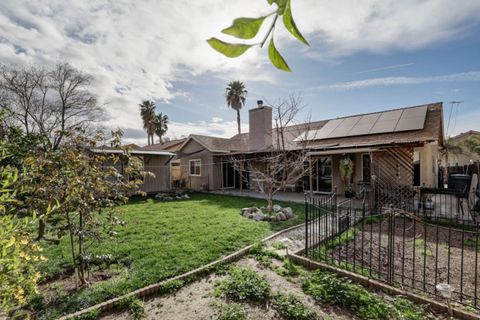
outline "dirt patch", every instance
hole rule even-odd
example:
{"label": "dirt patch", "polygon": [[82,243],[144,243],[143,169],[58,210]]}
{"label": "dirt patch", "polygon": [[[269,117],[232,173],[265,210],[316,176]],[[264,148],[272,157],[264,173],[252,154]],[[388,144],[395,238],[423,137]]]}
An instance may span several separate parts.
{"label": "dirt patch", "polygon": [[[145,301],[145,310],[147,314],[147,319],[181,320],[214,319],[218,317],[220,308],[226,302],[222,299],[216,298],[213,294],[215,281],[223,278],[221,276],[211,275],[184,287],[175,293],[167,296],[156,297]],[[301,280],[297,278],[287,279],[280,276],[274,272],[268,269],[263,269],[253,258],[244,258],[237,262],[236,265],[254,270],[258,273],[266,276],[274,291],[280,291],[286,293],[292,293],[298,296],[304,304],[310,307],[318,313],[322,318],[337,319],[356,319],[353,315],[340,309],[327,306],[321,306],[315,303],[312,298],[304,294],[301,288]],[[263,320],[272,319],[281,319],[271,307],[248,304],[244,304],[245,309],[249,319]],[[128,319],[128,312],[122,312],[108,315],[100,318],[104,320],[123,319]]]}
{"label": "dirt patch", "polygon": [[364,268],[371,272],[372,277],[382,280],[388,280],[388,273],[393,262],[394,282],[428,292],[435,293],[435,285],[444,282],[450,283],[455,290],[454,298],[465,303],[473,304],[472,300],[477,294],[475,286],[478,280],[476,273],[479,261],[479,253],[475,246],[476,237],[474,233],[462,231],[457,229],[421,223],[407,218],[396,218],[392,241],[389,246],[389,227],[387,221],[358,226],[359,232],[352,240],[329,251],[326,256],[327,261],[332,259],[342,264],[347,262],[349,267]]}

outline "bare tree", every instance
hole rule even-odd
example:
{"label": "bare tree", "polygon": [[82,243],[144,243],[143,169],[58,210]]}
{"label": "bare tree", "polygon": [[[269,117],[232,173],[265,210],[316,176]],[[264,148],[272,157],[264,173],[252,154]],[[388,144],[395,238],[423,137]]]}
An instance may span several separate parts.
{"label": "bare tree", "polygon": [[88,90],[93,78],[74,68],[66,62],[47,69],[38,67],[0,66],[0,99],[2,107],[8,111],[7,125],[20,126],[27,133],[36,133],[41,134],[48,138],[49,146],[55,149],[61,144],[67,132],[79,127],[86,129],[96,120],[101,119],[102,107],[98,105],[96,97]]}
{"label": "bare tree", "polygon": [[250,173],[251,178],[257,181],[259,190],[265,197],[268,203],[267,208],[268,212],[272,212],[273,208],[273,197],[280,191],[284,190],[291,185],[294,185],[306,175],[308,175],[312,167],[309,158],[307,147],[307,140],[311,138],[310,123],[309,119],[301,123],[297,123],[296,117],[301,109],[301,99],[296,96],[292,95],[286,99],[273,106],[274,122],[274,128],[272,134],[273,145],[271,149],[257,154],[247,158],[245,157],[233,156],[231,160],[236,170]]}

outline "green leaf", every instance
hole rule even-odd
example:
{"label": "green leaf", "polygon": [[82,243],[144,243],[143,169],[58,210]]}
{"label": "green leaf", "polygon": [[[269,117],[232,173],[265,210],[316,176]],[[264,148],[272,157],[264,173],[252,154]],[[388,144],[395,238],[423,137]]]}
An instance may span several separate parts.
{"label": "green leaf", "polygon": [[266,17],[264,16],[259,18],[238,18],[234,20],[232,25],[226,29],[222,30],[223,33],[231,35],[241,39],[250,39],[254,38],[257,34]]}
{"label": "green leaf", "polygon": [[246,52],[252,45],[240,44],[233,44],[224,42],[216,38],[213,37],[207,40],[207,41],[212,48],[226,56],[232,58],[238,57],[239,56]]}
{"label": "green leaf", "polygon": [[267,0],[267,1],[271,6],[274,3],[276,3],[278,7],[277,13],[280,15],[283,15],[285,11],[287,4],[287,0]]}
{"label": "green leaf", "polygon": [[268,51],[269,58],[273,65],[279,69],[289,72],[291,72],[291,70],[284,59],[283,58],[275,47],[273,38],[272,36],[269,46],[269,53]]}
{"label": "green leaf", "polygon": [[283,16],[283,21],[286,28],[289,32],[301,42],[307,45],[309,45],[308,41],[306,40],[300,32],[295,23],[292,15],[291,8],[291,0],[288,0],[287,3],[285,12]]}

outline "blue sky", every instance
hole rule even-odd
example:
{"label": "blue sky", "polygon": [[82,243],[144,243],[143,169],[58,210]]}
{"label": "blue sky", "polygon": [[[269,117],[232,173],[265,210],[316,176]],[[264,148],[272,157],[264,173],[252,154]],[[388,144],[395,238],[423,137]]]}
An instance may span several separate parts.
{"label": "blue sky", "polygon": [[[311,0],[292,0],[292,10],[298,26],[310,43],[310,47],[303,46],[281,29],[276,29],[275,39],[278,48],[294,72],[286,73],[273,68],[267,58],[266,49],[253,48],[238,59],[225,58],[210,48],[205,40],[213,36],[229,41],[235,40],[219,32],[239,16],[254,17],[270,13],[274,9],[265,1],[254,0],[236,1],[232,0],[170,1],[128,0],[111,2],[74,0],[68,1],[44,0],[2,0],[0,4],[0,61],[9,64],[34,64],[47,65],[67,61],[95,77],[92,89],[106,106],[107,116],[102,123],[107,128],[119,127],[125,130],[127,142],[146,144],[146,135],[143,131],[138,106],[142,99],[154,99],[158,110],[170,116],[170,128],[167,135],[173,138],[195,133],[228,137],[236,133],[236,114],[226,107],[223,94],[228,81],[243,80],[249,92],[246,104],[242,111],[242,128],[248,130],[248,110],[260,99],[272,103],[293,93],[302,98],[304,108],[299,120],[305,119],[307,112],[315,120],[433,102],[444,102],[446,116],[450,111],[450,100],[464,101],[454,112],[449,135],[472,129],[480,130],[480,0],[458,0],[453,3],[448,0],[341,0],[337,1]],[[267,20],[255,41],[262,37],[268,26]]]}

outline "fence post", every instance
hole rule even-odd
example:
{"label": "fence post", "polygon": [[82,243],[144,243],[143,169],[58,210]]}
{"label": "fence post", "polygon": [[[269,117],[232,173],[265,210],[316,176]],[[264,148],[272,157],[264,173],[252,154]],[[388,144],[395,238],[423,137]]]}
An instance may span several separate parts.
{"label": "fence post", "polygon": [[392,285],[394,281],[394,270],[395,266],[394,265],[394,237],[395,233],[394,231],[395,225],[394,227],[395,216],[394,207],[391,203],[388,218],[388,247],[387,252],[388,256],[387,267],[387,282]]}
{"label": "fence post", "polygon": [[305,256],[309,257],[308,256],[308,204],[307,195],[305,192]]}

